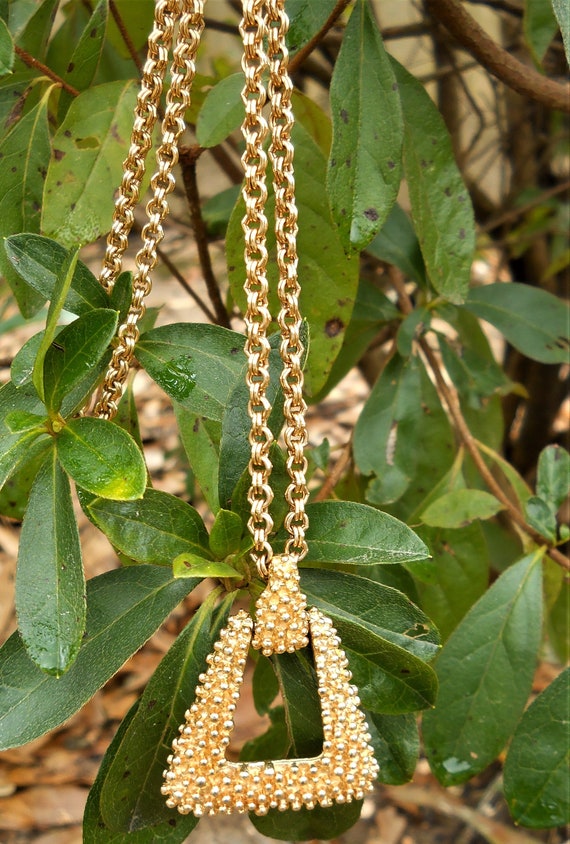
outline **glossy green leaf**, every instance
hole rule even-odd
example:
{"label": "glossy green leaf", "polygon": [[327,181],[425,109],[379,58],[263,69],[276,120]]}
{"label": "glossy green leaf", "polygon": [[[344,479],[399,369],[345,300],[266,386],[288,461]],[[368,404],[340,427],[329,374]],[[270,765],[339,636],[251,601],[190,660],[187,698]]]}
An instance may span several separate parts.
{"label": "glossy green leaf", "polygon": [[31,384],[26,384],[20,387],[17,387],[10,381],[0,387],[0,435],[12,433],[6,423],[6,419],[15,412],[21,412],[40,415],[46,414],[45,407],[39,398],[36,391]]}
{"label": "glossy green leaf", "polygon": [[[284,703],[284,711],[289,740],[288,758],[306,758],[320,754],[323,740],[321,712],[315,671],[304,650],[293,654],[284,654],[275,658],[274,663]],[[354,825],[361,812],[361,801],[355,801],[344,806],[337,804],[325,809],[319,806],[312,810],[302,808],[299,812],[271,810],[265,818],[250,814],[251,821],[262,834],[288,841],[302,841],[313,839],[329,840]]]}
{"label": "glossy green leaf", "polygon": [[[103,819],[109,828],[126,833],[166,823],[175,813],[166,806],[160,790],[173,738],[178,735],[178,728],[184,720],[184,713],[193,700],[200,673],[204,671],[207,656],[211,651],[227,618],[234,596],[227,596],[220,608],[214,612],[216,593],[212,593],[178,637],[161,662],[145,689],[138,709],[125,734],[120,746],[111,761],[101,788],[100,803]],[[198,822],[194,818],[189,830]]]}
{"label": "glossy green leaf", "polygon": [[432,558],[423,569],[412,568],[420,598],[420,604],[428,616],[433,620],[441,634],[442,638],[446,640],[471,607],[485,592],[488,587],[489,577],[489,553],[480,524],[477,522],[457,530],[429,528],[419,528],[418,532],[429,548]]}
{"label": "glossy green leaf", "polygon": [[59,412],[64,397],[91,374],[98,375],[100,368],[98,366],[114,335],[117,324],[117,312],[109,309],[92,311],[89,315],[79,318],[61,331],[46,352],[44,363],[44,387],[48,409],[52,412]]}
{"label": "glossy green leaf", "polygon": [[[337,230],[332,222],[324,185],[326,176],[326,161],[321,151],[303,127],[297,124],[292,135],[295,148],[296,198],[299,217],[298,247],[299,255],[298,274],[303,290],[301,308],[308,325],[310,352],[305,368],[306,394],[312,396],[319,392],[326,381],[334,361],[342,345],[346,328],[350,321],[358,284],[358,261],[346,256]],[[245,309],[243,286],[245,276],[243,235],[241,220],[244,215],[244,205],[241,199],[235,207],[227,231],[227,251],[228,271],[232,296],[241,309]],[[270,173],[268,173],[269,198],[267,207],[268,225],[267,245],[270,254],[268,274],[271,289],[270,308],[273,315],[278,313],[277,288],[277,267],[274,259],[275,247],[273,205]]]}
{"label": "glossy green leaf", "polygon": [[405,518],[425,497],[426,492],[442,477],[452,463],[454,450],[453,435],[434,388],[418,358],[411,357],[405,361],[398,355],[393,356],[376,383],[357,422],[354,435],[354,456],[357,466],[364,475],[375,475],[368,487],[366,499],[375,504],[395,502],[408,492]]}
{"label": "glossy green leaf", "polygon": [[[65,73],[63,77],[67,84],[79,91],[83,91],[89,87],[93,80],[97,71],[102,54],[106,32],[109,7],[109,0],[99,0],[79,40],[75,46]],[[63,90],[60,95],[59,112],[60,117],[64,115],[73,99],[72,95]]]}
{"label": "glossy green leaf", "polygon": [[175,812],[166,822],[159,825],[134,832],[119,832],[109,829],[102,816],[100,802],[101,789],[112,761],[121,748],[123,739],[133,718],[137,712],[140,701],[137,700],[122,721],[102,761],[95,781],[89,793],[83,819],[83,844],[154,844],[159,841],[168,844],[181,844],[187,839],[188,833],[196,826],[196,820],[193,815],[184,817]]}
{"label": "glossy green leaf", "polygon": [[[50,154],[50,142],[48,120],[48,107],[51,87],[37,105],[15,123],[1,142],[0,175],[0,237],[5,237],[21,231],[40,231],[40,214],[46,171]],[[31,291],[22,282],[0,249],[0,269],[13,290],[24,316],[32,316],[44,302],[44,298]]]}
{"label": "glossy green leaf", "polygon": [[287,34],[287,43],[289,51],[293,53],[297,51],[313,37],[322,27],[336,6],[336,0],[319,0],[318,4],[310,0],[288,0],[287,14],[290,20],[289,30]]}
{"label": "glossy green leaf", "polygon": [[179,405],[175,405],[175,413],[181,441],[187,456],[193,474],[211,511],[215,513],[219,510],[218,483],[219,459],[218,452],[221,433],[221,425],[219,421],[215,421],[191,412]]}
{"label": "glossy green leaf", "polygon": [[404,212],[400,205],[395,203],[379,232],[365,249],[380,260],[398,267],[407,276],[415,280],[419,285],[426,286],[426,271],[419,242],[408,215]]}
{"label": "glossy green leaf", "polygon": [[256,663],[252,679],[252,683],[253,699],[256,710],[260,716],[270,713],[271,707],[279,691],[279,684],[271,660],[260,653]]}
{"label": "glossy green leaf", "polygon": [[[251,457],[251,445],[249,441],[251,426],[251,418],[248,411],[249,397],[249,388],[246,382],[246,363],[229,397],[222,419],[222,427],[219,456],[219,499],[222,507],[230,507],[236,485],[247,468]],[[279,351],[280,335],[276,334],[270,339],[272,349],[269,354],[269,371],[270,381],[266,391],[266,396],[272,407],[268,422],[269,428],[277,440],[283,424],[283,397],[280,386],[280,375],[283,367]]]}
{"label": "glossy green leaf", "polygon": [[[274,530],[278,531],[283,522],[289,507],[285,498],[285,492],[290,483],[290,479],[286,466],[286,459],[283,451],[278,443],[274,442],[271,446],[269,452],[269,458],[272,464],[271,484],[274,496],[270,509]],[[248,495],[251,484],[251,476],[247,467],[233,490],[230,504],[232,511],[238,514],[244,525],[248,522],[251,512],[251,506],[248,500]],[[284,531],[279,534],[279,540],[286,539]]]}
{"label": "glossy green leaf", "polygon": [[104,497],[86,500],[85,507],[90,519],[98,526],[116,548],[138,562],[171,566],[175,558],[182,553],[192,553],[202,557],[210,557],[207,530],[198,512],[184,501],[168,493],[148,488],[142,498],[132,501],[112,501]]}
{"label": "glossy green leaf", "polygon": [[316,563],[330,564],[351,562],[356,565],[392,564],[425,559],[429,552],[424,544],[408,526],[391,516],[367,505],[346,501],[331,501],[309,504],[306,509],[311,527],[308,536],[309,551],[303,562],[306,567]]}
{"label": "glossy green leaf", "polygon": [[379,638],[385,639],[427,662],[433,659],[438,651],[439,634],[430,619],[403,594],[396,589],[363,577],[336,571],[303,569],[301,576],[302,589],[307,595],[310,605],[316,606],[332,619],[340,634],[343,644],[355,649],[358,638],[358,628],[365,629]]}
{"label": "glossy green leaf", "polygon": [[570,18],[565,0],[550,0],[561,31],[567,60],[570,65]]}
{"label": "glossy green leaf", "polygon": [[24,411],[15,411],[7,415],[5,421],[6,425],[11,432],[16,433],[20,433],[25,431],[36,430],[37,432],[46,430],[45,425],[45,418],[44,414],[35,414]]}
{"label": "glossy green leaf", "polygon": [[155,631],[174,608],[197,584],[198,580],[174,580],[167,569],[145,565],[113,570],[87,582],[87,614],[86,633],[77,658],[69,670],[59,679],[45,675],[30,659],[18,634],[14,633],[0,649],[0,692],[4,704],[0,716],[0,749],[25,744],[61,724],[85,704],[92,696]]}
{"label": "glossy green leaf", "polygon": [[143,456],[133,439],[122,429],[115,424],[106,420],[84,417],[69,420],[57,437],[58,456],[64,468],[78,485],[95,495],[116,500],[126,500],[142,498],[146,487],[147,474]]}
{"label": "glossy green leaf", "polygon": [[399,785],[409,781],[414,774],[419,754],[420,743],[416,716],[411,714],[389,715],[367,712],[368,725],[375,756],[380,768],[378,780],[383,783],[393,785]]}
{"label": "glossy green leaf", "polygon": [[38,432],[34,430],[28,430],[23,432],[11,433],[4,433],[0,434],[0,487],[2,487],[18,465],[24,461],[34,443],[38,438]]}
{"label": "glossy green leaf", "polygon": [[568,771],[570,760],[570,717],[567,704],[570,699],[570,668],[566,668],[536,699],[524,714],[514,734],[504,767],[504,788],[506,800],[515,823],[534,828],[550,828],[570,823],[570,796],[568,788]]}
{"label": "glossy green leaf", "polygon": [[[32,441],[24,441],[19,457],[15,462],[0,490],[0,514],[21,522],[24,516],[33,482],[41,464],[45,461],[48,450],[54,445],[51,437],[45,435]],[[3,438],[0,436],[0,449]],[[2,465],[2,458],[0,458],[0,468]]]}
{"label": "glossy green leaf", "polygon": [[42,229],[65,246],[88,243],[107,232],[111,224],[113,208],[113,187],[120,184],[123,158],[129,142],[136,92],[134,83],[120,80],[90,88],[74,99],[65,118],[53,138],[53,153],[46,178],[42,212]]}
{"label": "glossy green leaf", "polygon": [[567,359],[570,342],[569,335],[569,310],[568,305],[545,290],[518,283],[496,283],[472,289],[464,306],[478,317],[485,320],[495,326],[515,348],[530,358],[546,363],[564,363]]}
{"label": "glossy green leaf", "polygon": [[13,67],[15,54],[14,53],[14,46],[12,38],[7,26],[4,20],[0,18],[0,77],[5,75],[11,73]]}
{"label": "glossy green leaf", "polygon": [[[24,281],[41,295],[43,299],[52,299],[59,273],[68,253],[64,247],[49,238],[34,234],[25,233],[6,238],[5,249],[8,260],[13,268]],[[109,307],[109,300],[103,289],[91,271],[82,262],[77,261],[70,289],[64,303],[65,309],[79,316],[90,313],[94,309]]]}
{"label": "glossy green leaf", "polygon": [[32,372],[32,381],[42,401],[46,402],[44,384],[44,363],[47,352],[57,332],[57,328],[67,295],[70,288],[78,257],[78,251],[70,251],[60,268],[54,289],[53,296],[50,302],[45,329],[36,356]]}
{"label": "glossy green leaf", "polygon": [[[531,51],[535,61],[539,66],[558,28],[558,24],[553,9],[553,4],[548,0],[525,0],[524,5],[523,27],[525,39]],[[566,14],[568,18],[568,8]]]}
{"label": "glossy green leaf", "polygon": [[16,387],[20,387],[30,382],[36,357],[44,336],[43,330],[34,335],[20,347],[13,359],[10,368],[11,380]]}
{"label": "glossy green leaf", "polygon": [[239,549],[244,526],[241,519],[236,513],[227,510],[221,509],[217,514],[210,532],[209,543],[210,549],[215,558],[222,559],[235,552]]}
{"label": "glossy green leaf", "polygon": [[552,509],[556,512],[569,495],[570,491],[570,454],[565,449],[558,445],[551,445],[543,449],[539,457],[537,471],[537,493],[540,497],[551,505]]}
{"label": "glossy green leaf", "polygon": [[[358,0],[347,25],[331,80],[330,92],[333,138],[327,173],[327,190],[331,204],[331,209],[345,249],[349,251],[360,251],[372,240],[386,219],[397,198],[402,172],[402,154],[403,132],[402,111],[395,77],[379,31],[367,0]],[[380,129],[378,114],[383,115]]]}
{"label": "glossy green leaf", "polygon": [[449,528],[460,528],[476,520],[484,520],[490,518],[505,507],[492,495],[482,490],[472,489],[459,489],[454,491],[446,493],[430,504],[421,514],[422,522],[432,527]]}
{"label": "glossy green leaf", "polygon": [[290,742],[285,715],[285,710],[283,706],[277,706],[267,712],[271,723],[266,732],[255,738],[246,742],[240,750],[239,759],[244,762],[255,761],[263,761],[269,759],[278,759],[285,758],[290,746]]}
{"label": "glossy green leaf", "polygon": [[208,93],[198,115],[196,126],[196,136],[199,144],[203,147],[207,148],[215,146],[223,141],[235,130],[240,126],[244,118],[244,106],[241,98],[241,94],[244,87],[244,74],[240,72],[231,75],[218,82]]}
{"label": "glossy green leaf", "polygon": [[243,365],[243,337],[234,332],[217,326],[202,324],[179,323],[160,327],[144,333],[136,347],[136,356],[141,364],[152,378],[173,400],[194,413],[204,415],[207,419],[221,420],[229,395],[242,371]]}
{"label": "glossy green leaf", "polygon": [[67,671],[77,657],[85,627],[85,584],[79,535],[74,513],[69,482],[59,463],[53,449],[35,477],[21,532],[16,579],[16,606],[20,632],[30,658],[43,670],[58,677]]}
{"label": "glossy green leaf", "polygon": [[412,218],[430,280],[437,292],[452,302],[461,303],[467,294],[475,245],[474,218],[470,198],[454,158],[450,139],[442,117],[422,84],[398,63],[392,59],[393,68],[399,87],[404,117],[404,171],[409,192]]}
{"label": "glossy green leaf", "polygon": [[235,569],[229,564],[222,561],[213,561],[197,555],[185,552],[174,559],[172,566],[173,576],[177,578],[199,577],[202,578],[225,578],[242,579],[243,575]]}
{"label": "glossy green leaf", "polygon": [[436,663],[440,686],[437,708],[423,716],[423,732],[426,751],[433,772],[443,784],[449,785],[463,782],[482,770],[495,759],[510,737],[523,711],[530,692],[541,638],[542,616],[542,583],[540,562],[542,551],[528,556],[506,570],[472,608],[450,637]]}

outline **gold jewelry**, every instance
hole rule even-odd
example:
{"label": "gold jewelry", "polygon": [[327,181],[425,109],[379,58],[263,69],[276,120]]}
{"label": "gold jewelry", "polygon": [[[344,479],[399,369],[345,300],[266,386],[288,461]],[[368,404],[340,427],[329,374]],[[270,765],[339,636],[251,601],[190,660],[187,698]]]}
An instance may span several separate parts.
{"label": "gold jewelry", "polygon": [[[294,193],[291,92],[286,41],[288,23],[283,0],[243,0],[242,23],[245,118],[242,127],[245,144],[244,219],[247,308],[245,318],[251,454],[248,526],[253,538],[252,556],[266,587],[257,602],[255,622],[244,610],[231,617],[211,655],[173,748],[162,789],[168,807],[196,815],[250,811],[263,816],[271,809],[308,809],[361,799],[379,774],[366,722],[339,638],[330,620],[315,608],[308,609],[299,585],[298,563],[307,553],[306,427],[303,388],[301,325],[297,271],[297,212]],[[311,638],[323,718],[323,753],[315,758],[243,763],[231,762],[225,757],[250,645],[268,656],[305,648]],[[153,197],[147,206],[148,221],[143,230],[143,248],[138,252],[132,305],[120,335],[95,412],[109,419],[115,414],[134,348],[158,245],[163,236],[162,224],[168,212],[167,196],[174,187],[173,169],[195,72],[195,57],[204,25],[203,0],[183,0],[165,113],[162,144],[157,151],[158,171],[152,179]],[[129,151],[100,282],[110,291],[119,272],[150,145],[179,4],[178,0],[158,0]],[[288,535],[283,554],[274,556],[269,539],[274,524],[268,509],[272,501],[270,448],[273,438],[267,422],[271,409],[266,393],[269,382],[269,323],[266,234],[266,155],[263,143],[271,132],[269,151],[274,182],[280,329],[287,465],[290,481],[285,494],[290,509],[284,521]],[[267,97],[262,74],[269,68],[270,127],[262,112]]]}

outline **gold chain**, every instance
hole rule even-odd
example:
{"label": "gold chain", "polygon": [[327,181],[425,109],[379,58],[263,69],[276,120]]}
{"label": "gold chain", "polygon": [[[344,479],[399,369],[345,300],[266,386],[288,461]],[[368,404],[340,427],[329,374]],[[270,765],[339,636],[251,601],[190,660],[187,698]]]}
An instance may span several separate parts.
{"label": "gold chain", "polygon": [[[298,562],[307,552],[305,532],[309,523],[304,508],[308,497],[305,450],[307,442],[303,388],[301,324],[297,270],[297,216],[291,135],[294,120],[291,108],[292,83],[288,73],[288,53],[285,41],[289,23],[282,0],[244,0],[240,30],[244,47],[242,66],[246,78],[242,96],[246,111],[242,129],[245,141],[243,194],[246,210],[242,223],[245,241],[247,311],[245,315],[247,370],[249,397],[251,459],[249,465],[251,484],[248,497],[251,509],[249,527],[254,541],[253,556],[261,576],[266,578],[273,553],[269,539],[274,524],[268,509],[272,503],[270,446],[274,440],[267,421],[272,408],[266,395],[269,379],[269,342],[266,335],[271,322],[268,299],[267,262],[266,172],[268,158],[263,146],[270,130],[262,111],[267,97],[262,75],[269,68],[269,87],[271,143],[269,149],[274,183],[280,332],[285,425],[284,436],[290,480],[285,496],[290,508],[284,522],[289,535],[284,552]],[[169,211],[167,199],[175,184],[173,169],[178,160],[178,142],[185,128],[184,115],[190,103],[190,90],[196,71],[195,60],[204,25],[204,0],[183,0],[183,10],[180,16],[180,0],[157,0],[154,27],[149,39],[148,54],[137,102],[130,146],[99,281],[110,292],[119,273],[138,201],[145,165],[159,111],[165,73],[175,25],[179,21],[165,113],[162,123],[162,142],[157,151],[157,169],[151,181],[153,196],[146,208],[148,220],[142,231],[143,246],[137,253],[131,307],[121,328],[94,413],[109,420],[115,415],[139,334],[138,325],[145,310],[145,301],[151,288],[151,273],[157,262],[157,248],[164,235],[162,225]]]}

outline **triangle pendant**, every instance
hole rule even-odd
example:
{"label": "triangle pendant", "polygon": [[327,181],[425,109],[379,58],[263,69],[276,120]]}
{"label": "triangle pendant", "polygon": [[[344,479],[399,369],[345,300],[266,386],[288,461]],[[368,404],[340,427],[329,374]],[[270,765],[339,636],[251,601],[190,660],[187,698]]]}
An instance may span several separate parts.
{"label": "triangle pendant", "polygon": [[[371,789],[379,770],[373,751],[364,714],[360,709],[357,688],[352,685],[348,662],[331,620],[313,607],[306,614],[314,655],[322,713],[324,740],[322,754],[313,758],[241,763],[229,761],[225,754],[234,724],[233,719],[253,634],[253,619],[243,610],[231,617],[207,659],[208,669],[200,678],[195,701],[186,713],[186,721],[180,728],[180,736],[174,740],[162,792],[167,798],[166,805],[184,814],[192,813],[196,816],[219,813],[244,812],[266,815],[270,809],[284,810],[328,806],[360,799]],[[265,593],[274,592],[269,583]]]}

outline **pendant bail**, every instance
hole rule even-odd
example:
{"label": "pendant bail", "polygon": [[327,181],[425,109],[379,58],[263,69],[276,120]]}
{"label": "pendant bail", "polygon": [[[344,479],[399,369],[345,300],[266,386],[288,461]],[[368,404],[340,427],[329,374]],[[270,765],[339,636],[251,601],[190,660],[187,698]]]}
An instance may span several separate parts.
{"label": "pendant bail", "polygon": [[256,602],[256,613],[255,632],[252,643],[253,648],[260,650],[266,657],[276,653],[293,652],[308,645],[309,620],[306,605],[306,597],[299,589],[300,577],[295,558],[289,555],[273,555],[270,566],[267,586]]}

